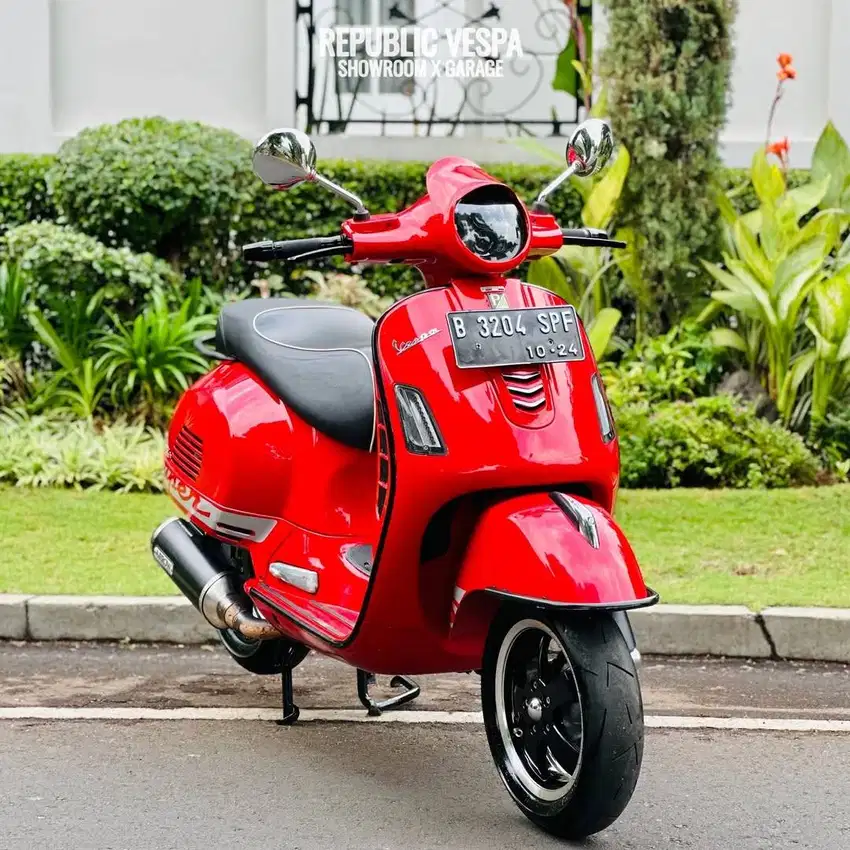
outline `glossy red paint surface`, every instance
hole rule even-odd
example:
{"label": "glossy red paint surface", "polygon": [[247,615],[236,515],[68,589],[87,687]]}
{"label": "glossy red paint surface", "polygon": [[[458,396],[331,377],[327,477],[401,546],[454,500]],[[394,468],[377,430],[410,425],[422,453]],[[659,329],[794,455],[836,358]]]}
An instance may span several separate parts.
{"label": "glossy red paint surface", "polygon": [[508,273],[530,257],[556,252],[564,243],[561,231],[553,216],[529,213],[519,200],[525,216],[528,235],[525,246],[517,256],[504,262],[486,261],[469,252],[459,238],[454,222],[455,206],[466,195],[478,188],[501,184],[473,162],[459,157],[448,157],[433,163],[426,176],[427,196],[402,212],[377,216],[363,222],[346,221],[342,232],[354,241],[354,249],[348,258],[351,262],[404,262],[418,267],[428,286],[442,286],[459,274],[497,276]]}
{"label": "glossy red paint surface", "polygon": [[559,506],[546,493],[531,493],[496,503],[482,514],[471,538],[457,582],[455,598],[461,616],[469,594],[484,590],[572,605],[599,605],[646,599],[648,593],[634,554],[625,537],[608,512],[587,499],[579,499],[593,514],[599,538],[599,549],[585,539]]}
{"label": "glossy red paint surface", "polygon": [[[373,535],[378,532],[375,505],[364,499],[339,500],[339,493],[357,493],[374,486],[378,462],[374,454],[346,447],[311,427],[290,410],[241,363],[225,363],[198,381],[178,404],[169,432],[169,449],[165,467],[212,501],[233,511],[253,515],[287,519],[290,523],[326,535]],[[181,471],[175,442],[184,426],[201,442],[204,461],[194,482]]]}
{"label": "glossy red paint surface", "polygon": [[[497,599],[476,592],[492,588],[557,603],[628,602],[648,595],[631,550],[610,517],[618,487],[618,442],[603,443],[590,384],[597,368],[583,328],[584,361],[539,366],[541,407],[529,412],[516,405],[516,369],[459,369],[455,362],[446,317],[450,311],[491,309],[488,294],[502,289],[509,308],[553,308],[565,303],[549,291],[503,277],[528,256],[555,252],[563,240],[552,216],[527,214],[528,239],[519,256],[506,263],[488,263],[465,250],[454,227],[454,207],[467,192],[495,181],[471,162],[451,157],[434,164],[427,176],[428,196],[401,213],[342,225],[354,244],[351,261],[405,260],[421,268],[429,288],[396,304],[377,324],[374,346],[381,418],[377,450],[369,453],[338,444],[300,419],[244,366],[232,362],[219,367],[192,387],[177,409],[169,438],[167,475],[174,498],[204,530],[248,549],[256,575],[245,584],[260,612],[285,633],[319,650],[376,673],[418,673],[477,669]],[[395,393],[398,383],[418,388],[430,407],[447,450],[444,455],[416,455],[406,449]],[[581,494],[597,516],[602,546],[593,551],[547,494],[552,490]],[[312,571],[319,577],[315,595],[282,582],[269,571],[276,561]],[[370,577],[344,557],[354,545],[372,545],[375,564]],[[222,532],[221,511],[227,523],[261,528],[262,534],[234,541]],[[389,494],[380,511],[377,494]]]}

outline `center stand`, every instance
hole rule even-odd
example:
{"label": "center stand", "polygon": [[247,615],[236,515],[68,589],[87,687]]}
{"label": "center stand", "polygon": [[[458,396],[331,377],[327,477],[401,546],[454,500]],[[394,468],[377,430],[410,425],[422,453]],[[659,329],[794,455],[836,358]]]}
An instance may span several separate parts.
{"label": "center stand", "polygon": [[417,698],[421,692],[420,686],[413,680],[401,675],[394,676],[390,682],[390,687],[394,689],[405,688],[401,693],[381,701],[376,700],[370,695],[369,688],[376,683],[376,675],[361,669],[357,669],[357,688],[359,700],[367,710],[369,716],[375,717],[379,716],[385,711],[394,709]]}

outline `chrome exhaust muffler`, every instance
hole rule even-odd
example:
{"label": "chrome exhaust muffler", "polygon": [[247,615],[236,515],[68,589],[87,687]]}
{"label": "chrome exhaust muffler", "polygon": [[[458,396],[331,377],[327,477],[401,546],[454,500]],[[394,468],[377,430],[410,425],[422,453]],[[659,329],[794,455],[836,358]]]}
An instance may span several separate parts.
{"label": "chrome exhaust muffler", "polygon": [[227,562],[204,546],[204,535],[186,521],[173,517],[162,523],[152,535],[151,546],[153,557],[186,597],[215,629],[233,629],[248,639],[261,640],[280,638],[282,634],[269,623],[255,615],[252,603],[244,592],[242,585],[243,579]]}

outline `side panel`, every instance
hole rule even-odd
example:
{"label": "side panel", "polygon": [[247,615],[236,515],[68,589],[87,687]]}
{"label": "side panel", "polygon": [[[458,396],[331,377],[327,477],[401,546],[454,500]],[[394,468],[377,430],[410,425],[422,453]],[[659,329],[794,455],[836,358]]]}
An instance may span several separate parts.
{"label": "side panel", "polygon": [[[290,617],[257,603],[265,616],[285,633],[310,645],[324,646],[322,639],[343,640],[350,634],[362,608],[369,577],[351,565],[344,555],[354,544],[375,544],[381,527],[376,506],[379,462],[377,454],[344,446],[304,422],[282,402],[243,364],[228,362],[199,380],[184,396],[175,413],[169,433],[165,463],[168,492],[195,524],[223,542],[240,545],[249,551],[255,574],[246,587],[263,589]],[[316,595],[287,584],[270,572],[269,565],[278,562],[314,572],[319,581]],[[310,625],[314,635],[294,624],[293,619]]]}
{"label": "side panel", "polygon": [[594,530],[590,540],[580,532],[576,524],[547,493],[534,493],[515,497],[491,506],[482,514],[470,541],[457,582],[454,599],[458,605],[457,617],[462,618],[467,595],[480,591],[529,600],[540,600],[554,607],[597,607],[628,608],[651,604],[656,598],[646,587],[635,556],[624,535],[607,512],[587,500],[579,500]]}
{"label": "side panel", "polygon": [[303,529],[323,535],[353,536],[375,540],[379,526],[373,499],[363,499],[364,493],[376,490],[378,462],[374,454],[344,446],[304,422],[281,401],[243,364],[228,362],[202,378],[182,397],[169,428],[166,472],[172,493],[181,486],[227,511],[287,521]]}

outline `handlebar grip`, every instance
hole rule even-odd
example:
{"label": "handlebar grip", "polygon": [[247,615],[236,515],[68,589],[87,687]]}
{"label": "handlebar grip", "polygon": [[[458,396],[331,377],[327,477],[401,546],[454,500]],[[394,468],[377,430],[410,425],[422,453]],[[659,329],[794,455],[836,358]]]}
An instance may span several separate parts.
{"label": "handlebar grip", "polygon": [[611,239],[606,231],[593,228],[562,228],[563,241],[565,245],[573,245],[595,247],[625,248],[628,244],[622,241]]}
{"label": "handlebar grip", "polygon": [[270,240],[249,244],[242,247],[243,260],[250,262],[259,262],[268,261],[274,259],[274,242]]}
{"label": "handlebar grip", "polygon": [[311,255],[320,256],[326,256],[349,253],[353,247],[351,240],[341,234],[336,236],[274,241],[269,240],[250,244],[243,247],[243,258],[250,262],[266,262],[274,260],[285,260],[296,259],[302,256],[306,259]]}

